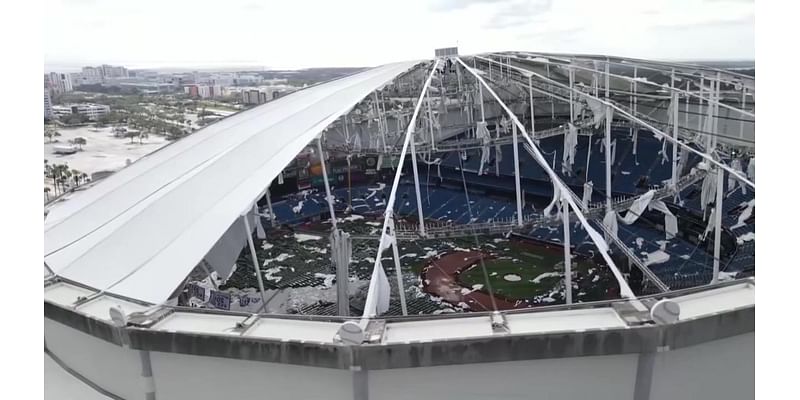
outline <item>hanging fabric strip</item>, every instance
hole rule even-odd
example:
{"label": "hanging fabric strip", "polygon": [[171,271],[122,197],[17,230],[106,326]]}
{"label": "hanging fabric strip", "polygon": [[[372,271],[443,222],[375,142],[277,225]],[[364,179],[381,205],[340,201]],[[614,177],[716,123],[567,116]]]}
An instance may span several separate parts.
{"label": "hanging fabric strip", "polygon": [[650,203],[649,209],[653,209],[659,211],[663,213],[665,217],[664,226],[665,227],[666,239],[670,239],[674,238],[678,231],[678,226],[676,217],[666,205],[663,201],[659,200],[655,200]]}
{"label": "hanging fabric strip", "polygon": [[614,165],[615,163],[616,155],[617,141],[618,140],[614,139],[611,144],[611,164]]}
{"label": "hanging fabric strip", "polygon": [[590,163],[593,144],[592,143],[593,134],[592,134],[590,130],[590,134],[587,143],[587,150],[586,169],[585,180],[588,180],[588,176],[590,168]]}
{"label": "hanging fabric strip", "polygon": [[655,190],[650,190],[639,197],[632,203],[627,212],[624,218],[621,218],[621,222],[627,225],[634,223],[644,211],[650,203],[655,193]]}
{"label": "hanging fabric strip", "polygon": [[[610,210],[606,212],[603,220],[603,224],[608,232],[612,235],[615,240],[618,236],[618,231],[617,214],[614,210]],[[605,238],[606,241],[613,240],[606,233]]]}
{"label": "hanging fabric strip", "polygon": [[716,207],[712,208],[711,209],[710,216],[709,216],[706,228],[704,232],[700,236],[700,240],[705,242],[706,236],[714,230],[715,221],[716,217]]}
{"label": "hanging fabric strip", "polygon": [[753,156],[751,159],[750,157],[750,162],[748,163],[747,172],[747,176],[750,180],[751,182],[755,183],[755,159]]}
{"label": "hanging fabric strip", "polygon": [[355,132],[353,136],[353,151],[357,153],[361,151],[362,149],[361,137],[360,132]]}
{"label": "hanging fabric strip", "polygon": [[365,315],[371,315],[376,316],[386,312],[389,308],[391,289],[389,282],[381,262],[381,258],[384,251],[389,249],[394,239],[387,230],[382,233],[372,275],[370,281],[375,283],[375,287],[370,287],[370,291],[375,290],[375,304],[365,304]]}
{"label": "hanging fabric strip", "polygon": [[[742,194],[746,194],[746,185],[742,183],[732,174],[728,174],[728,190],[733,191],[736,187],[737,183],[741,187],[742,191]],[[742,169],[741,162],[738,158],[734,158],[731,164],[731,168],[737,172],[743,173]]]}
{"label": "hanging fabric strip", "polygon": [[702,185],[701,192],[701,210],[705,211],[707,205],[713,203],[715,200],[716,191],[717,187],[716,178],[717,171],[708,171],[704,178]]}
{"label": "hanging fabric strip", "polygon": [[578,132],[576,127],[572,124],[568,122],[569,128],[564,137],[564,144],[562,160],[562,174],[567,175],[572,175],[570,174],[575,158],[576,150],[578,142]]}
{"label": "hanging fabric strip", "polygon": [[476,137],[477,139],[481,140],[482,146],[481,160],[479,168],[478,175],[482,175],[485,166],[490,160],[490,147],[491,137],[487,127],[487,123],[484,121],[477,122]]}
{"label": "hanging fabric strip", "polygon": [[603,121],[605,120],[605,108],[600,101],[586,96],[582,96],[586,102],[593,115],[593,120],[594,128],[598,129]]}
{"label": "hanging fabric strip", "polygon": [[[508,135],[508,119],[507,121],[504,115],[500,123],[500,129],[497,128],[495,138],[500,140],[501,131],[504,135]],[[499,172],[499,164],[502,160],[502,146],[500,145],[499,140],[495,146],[495,163]]]}
{"label": "hanging fabric strip", "polygon": [[266,239],[266,233],[262,223],[261,218],[258,214],[258,208],[257,204],[254,204],[253,209],[253,213],[254,223],[256,230],[256,235],[258,239],[262,240]]}
{"label": "hanging fabric strip", "polygon": [[[551,216],[551,212],[554,206],[558,206],[560,211],[560,190],[558,186],[554,185],[553,187],[554,191],[553,197],[551,202],[543,211],[544,216],[549,217]],[[560,214],[560,212],[559,213],[556,214]]]}
{"label": "hanging fabric strip", "polygon": [[731,229],[735,229],[740,227],[745,226],[745,221],[751,217],[752,215],[755,204],[755,198],[746,203],[746,207],[738,217],[737,223],[732,226],[731,225]]}
{"label": "hanging fabric strip", "polygon": [[679,178],[685,169],[688,162],[689,156],[690,158],[689,151],[686,147],[681,146],[677,168]]}
{"label": "hanging fabric strip", "polygon": [[593,185],[592,181],[591,181],[584,183],[583,190],[582,203],[584,208],[588,207],[589,202],[590,203],[593,191]]}

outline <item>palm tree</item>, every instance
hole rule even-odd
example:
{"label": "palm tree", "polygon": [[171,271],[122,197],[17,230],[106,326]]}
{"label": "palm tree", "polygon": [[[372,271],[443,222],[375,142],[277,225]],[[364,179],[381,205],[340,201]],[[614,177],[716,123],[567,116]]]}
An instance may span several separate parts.
{"label": "palm tree", "polygon": [[60,180],[60,184],[62,185],[62,191],[65,192],[67,191],[67,185],[69,182],[72,175],[72,173],[67,164],[63,164],[62,173]]}
{"label": "palm tree", "polygon": [[45,177],[49,178],[53,180],[53,186],[55,191],[55,195],[58,195],[58,189],[56,176],[57,172],[56,167],[55,165],[48,164],[47,160],[45,160],[45,167],[44,174],[45,172]]}
{"label": "palm tree", "polygon": [[71,174],[70,170],[67,164],[57,164],[52,166],[51,171],[51,176],[54,183],[54,187],[58,190],[60,185],[61,193],[64,193],[66,190],[65,184],[68,180]]}
{"label": "palm tree", "polygon": [[80,184],[82,183],[81,178],[83,174],[81,171],[74,169],[71,170],[71,175],[76,187],[81,185]]}

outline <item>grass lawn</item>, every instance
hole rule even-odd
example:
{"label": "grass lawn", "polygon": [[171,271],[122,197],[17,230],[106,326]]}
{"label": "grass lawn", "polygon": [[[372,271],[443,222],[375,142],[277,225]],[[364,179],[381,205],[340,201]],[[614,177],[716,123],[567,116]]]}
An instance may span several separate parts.
{"label": "grass lawn", "polygon": [[[497,294],[510,299],[526,299],[546,295],[552,291],[559,283],[563,276],[563,253],[561,249],[552,249],[524,243],[512,242],[508,243],[509,251],[503,251],[500,258],[484,261],[492,289]],[[463,286],[483,285],[483,291],[487,290],[483,270],[480,264],[476,264],[462,273],[459,278]],[[584,260],[577,262],[573,260],[573,271],[585,271],[595,266],[590,260]]]}

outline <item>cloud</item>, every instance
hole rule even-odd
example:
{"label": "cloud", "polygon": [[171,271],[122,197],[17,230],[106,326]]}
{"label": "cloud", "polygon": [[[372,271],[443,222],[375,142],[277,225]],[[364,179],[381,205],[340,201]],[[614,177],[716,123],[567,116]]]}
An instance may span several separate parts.
{"label": "cloud", "polygon": [[507,2],[504,6],[499,8],[497,12],[493,13],[487,22],[482,25],[487,29],[504,29],[529,24],[541,19],[542,15],[552,10],[553,0],[515,0]]}
{"label": "cloud", "polygon": [[245,11],[259,11],[263,10],[263,6],[261,4],[255,3],[248,3],[241,7]]}
{"label": "cloud", "polygon": [[662,19],[654,23],[651,27],[657,29],[662,29],[704,27],[710,27],[734,25],[747,24],[753,25],[755,14],[751,12],[743,14],[737,15],[717,15],[709,17],[696,19],[689,18],[681,20],[669,19]]}
{"label": "cloud", "polygon": [[456,11],[458,10],[465,9],[477,4],[482,4],[501,3],[509,0],[434,0],[429,4],[429,9],[436,12]]}
{"label": "cloud", "polygon": [[95,5],[96,1],[97,0],[62,0],[62,3],[66,6],[86,6]]}
{"label": "cloud", "polygon": [[554,29],[542,30],[530,32],[523,33],[517,36],[518,38],[525,39],[537,38],[541,37],[558,35],[558,36],[562,37],[572,36],[585,31],[588,29],[581,27],[568,27],[566,28]]}

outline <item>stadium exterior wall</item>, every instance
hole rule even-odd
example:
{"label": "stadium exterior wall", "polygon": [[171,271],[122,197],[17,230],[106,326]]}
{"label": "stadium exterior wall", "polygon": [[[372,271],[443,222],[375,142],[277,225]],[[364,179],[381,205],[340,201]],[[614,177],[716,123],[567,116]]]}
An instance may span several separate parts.
{"label": "stadium exterior wall", "polygon": [[[551,307],[532,311],[502,313],[505,330],[487,313],[385,319],[376,321],[375,342],[349,346],[334,339],[342,319],[264,315],[258,318],[248,315],[155,306],[143,314],[131,313],[126,325],[118,326],[100,313],[87,313],[92,300],[71,306],[53,292],[45,292],[45,349],[65,369],[115,399],[215,399],[233,397],[257,398],[266,394],[276,398],[385,399],[456,397],[464,399],[528,398],[532,392],[553,399],[676,399],[680,398],[733,399],[754,397],[754,279],[670,294],[671,299],[681,305],[683,318],[675,323],[655,324],[625,301]],[[654,298],[641,300],[649,308]],[[127,300],[118,300],[125,310]]]}

